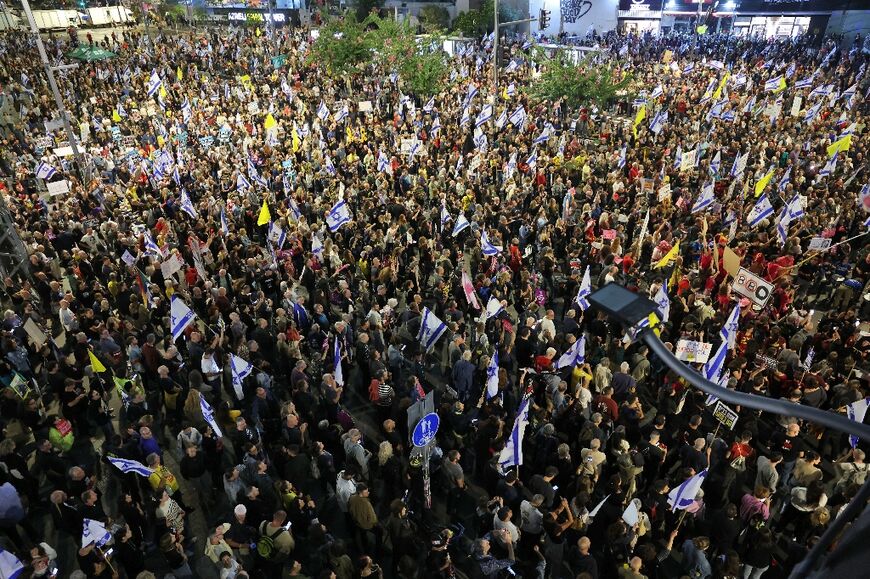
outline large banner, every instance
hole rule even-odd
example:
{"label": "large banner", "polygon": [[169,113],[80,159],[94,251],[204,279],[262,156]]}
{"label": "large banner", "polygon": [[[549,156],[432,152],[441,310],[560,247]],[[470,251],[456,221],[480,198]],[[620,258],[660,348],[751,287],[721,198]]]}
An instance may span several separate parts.
{"label": "large banner", "polygon": [[[548,35],[554,36],[560,32],[560,17],[562,21],[563,30],[566,34],[584,36],[592,29],[599,33],[604,33],[615,29],[617,25],[617,12],[620,0],[562,0],[558,2],[538,0],[530,0],[529,9],[532,16],[537,17],[541,8],[551,11],[549,25],[543,32]],[[539,31],[539,25],[536,21],[530,24],[532,31]]]}

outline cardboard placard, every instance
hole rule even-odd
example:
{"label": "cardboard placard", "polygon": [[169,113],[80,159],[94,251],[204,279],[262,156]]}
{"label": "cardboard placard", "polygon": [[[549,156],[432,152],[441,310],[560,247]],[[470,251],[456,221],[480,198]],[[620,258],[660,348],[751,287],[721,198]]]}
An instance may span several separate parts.
{"label": "cardboard placard", "polygon": [[55,196],[64,194],[69,192],[69,182],[66,180],[60,180],[62,181],[48,182],[47,185],[48,191],[51,196]]}
{"label": "cardboard placard", "polygon": [[54,143],[53,138],[49,136],[42,136],[44,137],[39,137],[35,139],[35,145],[36,149],[42,151],[47,149],[51,147]]}
{"label": "cardboard placard", "polygon": [[790,113],[794,117],[799,117],[801,109],[802,103],[802,96],[795,96]]}
{"label": "cardboard placard", "polygon": [[373,106],[371,101],[365,100],[367,101],[360,101],[358,104],[358,111],[361,112],[369,112],[373,111]]}
{"label": "cardboard placard", "polygon": [[654,179],[644,178],[641,181],[641,193],[654,193]]}
{"label": "cardboard placard", "polygon": [[675,356],[682,361],[697,363],[707,363],[712,349],[712,344],[688,340],[678,340]]}
{"label": "cardboard placard", "polygon": [[259,112],[259,105],[257,101],[253,101],[247,104],[247,111],[251,114],[255,114]]}
{"label": "cardboard placard", "polygon": [[661,202],[666,200],[670,198],[671,194],[671,187],[669,183],[664,183],[660,188],[658,192],[658,200]]}
{"label": "cardboard placard", "polygon": [[813,237],[810,242],[808,249],[810,251],[824,251],[831,247],[832,241],[830,238],[822,237]]}
{"label": "cardboard placard", "polygon": [[45,334],[33,320],[34,319],[28,317],[26,321],[24,322],[23,327],[27,333],[29,338],[36,348],[41,348],[44,343],[48,340]]}
{"label": "cardboard placard", "polygon": [[122,256],[122,261],[128,265],[128,266],[132,266],[135,262],[136,260],[135,258],[129,251],[125,250],[123,255]]}
{"label": "cardboard placard", "polygon": [[713,410],[713,417],[721,424],[731,430],[733,430],[738,418],[738,413],[719,400]]}
{"label": "cardboard placard", "polygon": [[740,268],[741,258],[729,247],[725,247],[723,251],[723,265],[725,270],[732,276],[736,276]]}
{"label": "cardboard placard", "polygon": [[615,229],[608,229],[602,231],[602,238],[605,240],[612,240],[616,238],[617,233]]}
{"label": "cardboard placard", "polygon": [[174,254],[161,263],[160,267],[165,279],[169,277],[181,269],[183,265],[183,260],[176,254]]}
{"label": "cardboard placard", "polygon": [[773,285],[744,268],[740,268],[736,276],[732,286],[732,290],[743,296],[748,298],[758,305],[764,307],[767,303],[772,295],[773,289]]}
{"label": "cardboard placard", "polygon": [[59,157],[68,157],[74,155],[73,149],[68,145],[66,146],[58,147],[52,150],[54,154]]}

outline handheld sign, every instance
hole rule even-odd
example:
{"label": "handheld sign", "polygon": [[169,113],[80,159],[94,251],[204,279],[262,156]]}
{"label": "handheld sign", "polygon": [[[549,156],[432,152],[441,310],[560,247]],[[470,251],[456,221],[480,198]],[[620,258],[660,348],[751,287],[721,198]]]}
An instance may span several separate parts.
{"label": "handheld sign", "polygon": [[773,291],[773,286],[763,279],[748,270],[744,268],[740,268],[732,286],[732,290],[751,300],[760,307],[764,307],[767,303],[772,295]]}
{"label": "handheld sign", "polygon": [[437,413],[432,412],[428,414],[421,419],[413,430],[412,437],[412,442],[414,446],[423,447],[429,444],[436,436],[440,423],[440,419]]}
{"label": "handheld sign", "polygon": [[731,430],[733,430],[738,418],[738,413],[733,410],[721,401],[717,401],[716,405],[713,411],[713,417],[721,424]]}

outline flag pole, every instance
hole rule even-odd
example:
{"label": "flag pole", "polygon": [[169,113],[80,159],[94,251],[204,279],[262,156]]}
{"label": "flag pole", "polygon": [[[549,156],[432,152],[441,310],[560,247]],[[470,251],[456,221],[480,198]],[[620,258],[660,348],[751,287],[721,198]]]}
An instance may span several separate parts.
{"label": "flag pole", "polygon": [[109,567],[113,575],[117,573],[115,569],[112,565],[109,559],[101,548],[97,546],[96,549],[100,554],[103,558],[103,559]]}
{"label": "flag pole", "polygon": [[684,508],[678,520],[677,526],[676,526],[675,530],[679,530],[687,513],[687,512]]}

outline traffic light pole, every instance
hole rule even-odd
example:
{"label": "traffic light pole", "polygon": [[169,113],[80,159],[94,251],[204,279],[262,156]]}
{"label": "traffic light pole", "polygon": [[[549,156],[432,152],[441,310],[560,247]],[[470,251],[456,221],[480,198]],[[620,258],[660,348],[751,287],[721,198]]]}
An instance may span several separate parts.
{"label": "traffic light pole", "polygon": [[498,95],[498,54],[499,32],[499,5],[498,0],[494,0],[494,32],[493,55],[493,88],[494,94]]}

